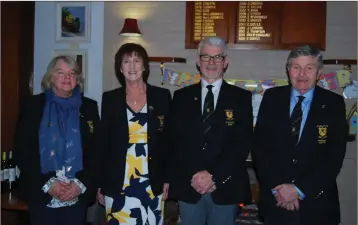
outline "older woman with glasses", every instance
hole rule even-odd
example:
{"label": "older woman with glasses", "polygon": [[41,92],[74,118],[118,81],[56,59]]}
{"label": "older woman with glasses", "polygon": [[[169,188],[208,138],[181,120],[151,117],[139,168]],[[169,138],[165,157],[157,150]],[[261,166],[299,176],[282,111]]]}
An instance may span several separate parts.
{"label": "older woman with glasses", "polygon": [[15,135],[14,150],[14,158],[21,171],[19,184],[21,197],[27,202],[29,207],[30,221],[31,225],[82,225],[85,218],[85,212],[87,204],[95,201],[96,187],[95,182],[97,161],[96,163],[97,154],[93,143],[94,135],[99,119],[97,102],[83,96],[83,76],[75,60],[67,56],[57,56],[51,60],[42,81],[42,86],[44,93],[33,96],[24,106],[19,116]]}

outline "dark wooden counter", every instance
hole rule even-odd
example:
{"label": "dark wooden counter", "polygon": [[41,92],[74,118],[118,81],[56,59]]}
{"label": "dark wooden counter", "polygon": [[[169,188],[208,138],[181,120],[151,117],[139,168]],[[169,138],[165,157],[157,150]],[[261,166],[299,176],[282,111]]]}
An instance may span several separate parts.
{"label": "dark wooden counter", "polygon": [[28,207],[26,203],[20,200],[17,193],[15,192],[8,193],[10,192],[8,192],[4,192],[6,193],[1,193],[1,209],[4,210],[8,210],[23,211],[27,211],[28,209]]}

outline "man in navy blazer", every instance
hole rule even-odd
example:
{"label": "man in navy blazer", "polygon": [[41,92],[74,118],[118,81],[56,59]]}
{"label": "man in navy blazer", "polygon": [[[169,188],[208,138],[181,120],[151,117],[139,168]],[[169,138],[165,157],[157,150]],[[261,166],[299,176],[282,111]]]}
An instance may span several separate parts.
{"label": "man in navy blazer", "polygon": [[251,147],[251,139],[253,130],[252,97],[250,92],[229,84],[222,79],[229,62],[229,57],[226,53],[227,49],[224,40],[218,37],[207,37],[202,40],[198,47],[197,60],[197,65],[200,69],[201,77],[200,83],[183,88],[175,92],[169,119],[169,128],[171,140],[172,171],[171,169],[169,196],[179,200],[180,214],[183,225],[211,225],[234,225],[239,203],[250,201],[251,197],[249,179],[245,161]]}
{"label": "man in navy blazer", "polygon": [[260,201],[259,208],[266,225],[338,225],[340,221],[340,211],[336,179],[341,169],[346,150],[346,137],[348,133],[344,100],[341,96],[316,85],[323,68],[323,58],[320,52],[307,44],[291,51],[288,57],[286,66],[291,85],[268,89],[264,95],[260,108],[254,134],[254,147],[252,151],[252,156],[260,183]]}

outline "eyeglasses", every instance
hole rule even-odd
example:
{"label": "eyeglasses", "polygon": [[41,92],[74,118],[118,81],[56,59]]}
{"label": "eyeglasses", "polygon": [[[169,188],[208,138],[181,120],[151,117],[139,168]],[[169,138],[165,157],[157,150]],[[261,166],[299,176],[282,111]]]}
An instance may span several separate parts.
{"label": "eyeglasses", "polygon": [[72,72],[67,72],[63,71],[59,70],[61,71],[55,71],[54,74],[55,75],[61,78],[65,78],[67,75],[71,77],[72,78],[76,78],[76,79],[78,78],[78,74],[75,74],[75,73],[71,71]]}
{"label": "eyeglasses", "polygon": [[224,60],[226,56],[220,55],[211,56],[209,55],[200,55],[200,60],[204,62],[209,62],[212,58],[215,63],[219,63],[223,61]]}

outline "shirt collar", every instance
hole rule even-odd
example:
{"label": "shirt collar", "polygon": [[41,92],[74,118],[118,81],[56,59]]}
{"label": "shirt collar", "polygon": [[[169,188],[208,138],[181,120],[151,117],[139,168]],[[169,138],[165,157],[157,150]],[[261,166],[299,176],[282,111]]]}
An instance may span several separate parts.
{"label": "shirt collar", "polygon": [[[223,79],[219,79],[217,80],[210,85],[214,85],[213,86],[212,90],[213,92],[218,90],[220,89],[223,82]],[[210,84],[209,83],[203,79],[201,79],[201,85],[202,89],[206,89],[206,86]]]}
{"label": "shirt collar", "polygon": [[[308,91],[304,94],[302,96],[306,97],[305,98],[303,102],[308,102],[312,101],[313,97],[313,95],[315,87],[314,87]],[[298,100],[297,96],[301,96],[301,94],[294,88],[292,87],[291,94],[291,100],[292,98],[297,102]]]}

